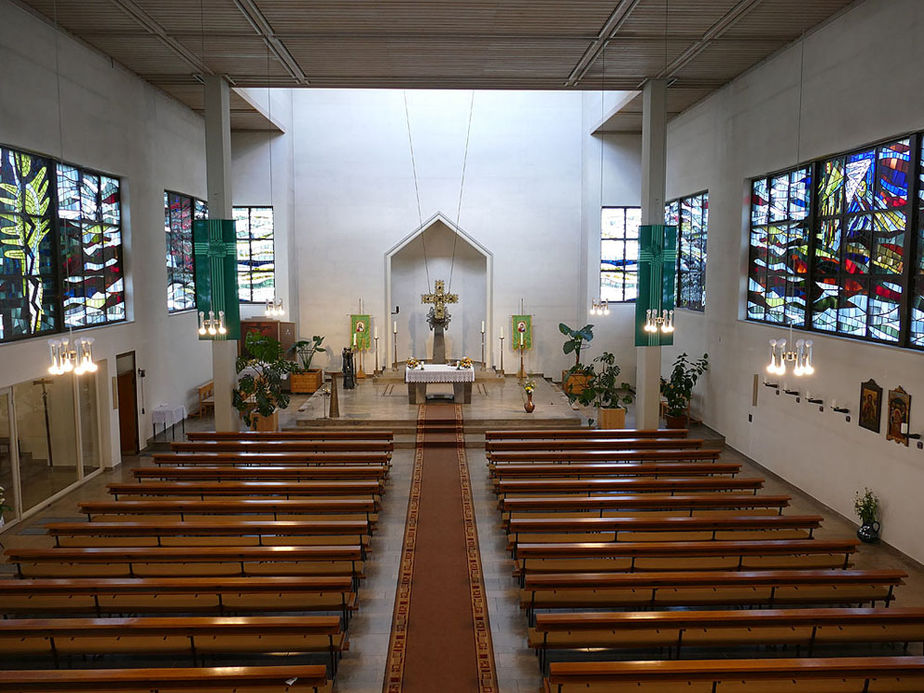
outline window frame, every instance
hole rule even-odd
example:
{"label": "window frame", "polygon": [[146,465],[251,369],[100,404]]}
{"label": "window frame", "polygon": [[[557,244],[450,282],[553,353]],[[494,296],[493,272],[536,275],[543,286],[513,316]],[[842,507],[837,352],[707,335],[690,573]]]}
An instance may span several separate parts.
{"label": "window frame", "polygon": [[702,268],[699,272],[701,276],[702,298],[700,305],[695,307],[681,303],[681,278],[683,274],[690,274],[690,272],[682,270],[683,256],[683,231],[682,216],[683,202],[697,198],[702,198],[700,205],[701,211],[705,209],[708,215],[708,208],[709,190],[705,189],[697,192],[672,199],[665,203],[665,223],[669,221],[668,216],[670,206],[676,203],[678,207],[677,224],[677,262],[675,292],[675,309],[681,309],[704,314],[706,306],[706,278],[708,255],[708,216],[704,215],[703,229],[704,247],[704,254]]}
{"label": "window frame", "polygon": [[[253,254],[253,245],[254,239],[252,231],[252,214],[254,209],[270,209],[272,216],[272,236],[271,240],[273,257],[273,268],[272,272],[274,295],[276,288],[276,271],[277,265],[276,258],[275,225],[276,218],[274,205],[235,205],[232,209],[232,219],[234,216],[234,211],[247,209],[247,218],[248,228],[247,233],[248,257],[252,262]],[[246,300],[242,297],[240,281],[238,281],[239,303],[249,305],[266,305],[266,300],[253,300],[253,266],[247,271],[250,278],[250,296]],[[234,219],[235,225],[235,237],[237,246],[239,249],[242,242],[238,235],[237,224],[238,220]],[[238,251],[236,272],[237,276],[241,274],[239,270],[240,256]]]}
{"label": "window frame", "polygon": [[[608,240],[621,241],[625,243],[631,240],[639,241],[638,235],[633,239],[628,236],[626,232],[627,225],[624,220],[622,238],[604,238],[603,231],[603,215],[606,209],[621,209],[626,219],[628,210],[638,210],[641,218],[641,205],[602,205],[600,209],[600,216],[599,220],[600,226],[599,234],[600,246],[600,261],[598,271],[598,287],[600,299],[613,304],[634,304],[637,300],[637,288],[636,290],[636,298],[625,299],[625,282],[622,288],[622,300],[603,298],[603,277],[608,274],[616,274],[620,270],[607,270],[603,268],[603,243]],[[632,273],[636,276],[636,288],[638,284],[638,267],[636,258],[636,266]],[[625,249],[623,255],[623,261],[626,261]],[[627,274],[624,268],[621,273]]]}
{"label": "window frame", "polygon": [[[166,265],[167,289],[167,309],[168,315],[174,315],[196,310],[195,290],[196,274],[193,245],[193,224],[198,220],[197,213],[197,204],[203,204],[206,214],[205,219],[208,219],[207,202],[195,196],[165,188],[164,192],[165,202],[165,214],[170,215],[169,199],[171,195],[187,199],[190,203],[190,222],[189,239],[192,262],[192,277],[193,299],[192,304],[186,308],[171,309],[170,305],[171,267]],[[168,241],[165,254],[165,262],[168,255],[171,255],[171,249]],[[170,219],[164,219],[168,225],[172,219],[172,214]],[[165,241],[166,241],[167,229],[165,224]],[[176,232],[170,229],[171,234]]]}

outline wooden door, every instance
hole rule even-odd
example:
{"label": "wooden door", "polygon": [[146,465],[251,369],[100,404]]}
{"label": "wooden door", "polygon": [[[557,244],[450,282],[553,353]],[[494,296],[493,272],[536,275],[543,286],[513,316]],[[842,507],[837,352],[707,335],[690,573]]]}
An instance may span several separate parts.
{"label": "wooden door", "polygon": [[120,442],[122,454],[135,455],[139,450],[139,442],[137,416],[137,398],[135,368],[131,370],[118,374],[117,378]]}

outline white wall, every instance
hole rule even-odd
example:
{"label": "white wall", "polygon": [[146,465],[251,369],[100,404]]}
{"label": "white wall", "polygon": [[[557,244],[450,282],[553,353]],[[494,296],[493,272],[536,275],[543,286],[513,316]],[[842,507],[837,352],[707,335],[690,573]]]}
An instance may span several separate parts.
{"label": "white wall", "polygon": [[747,178],[794,165],[798,157],[809,160],[924,127],[924,91],[920,75],[924,46],[918,39],[924,26],[924,4],[916,0],[867,0],[806,38],[801,144],[797,144],[801,45],[796,44],[758,66],[670,123],[668,157],[668,199],[708,188],[710,196],[706,314],[683,313],[679,316],[674,349],[665,354],[665,371],[676,351],[709,352],[714,366],[702,386],[706,423],[723,433],[732,445],[850,518],[855,490],[868,486],[880,495],[883,505],[883,536],[888,542],[920,561],[924,559],[924,536],[918,531],[924,520],[920,491],[924,484],[924,451],[897,445],[856,425],[860,382],[872,377],[886,390],[901,385],[912,394],[911,430],[924,430],[924,414],[916,413],[924,399],[924,354],[814,334],[817,374],[801,383],[789,376],[789,384],[843,403],[852,410],[849,424],[844,417],[761,387],[757,408],[751,406],[753,374],[763,374],[770,338],[781,336],[781,330],[742,321],[747,257]]}
{"label": "white wall", "polygon": [[[136,350],[138,367],[145,369],[145,413],[139,421],[143,438],[150,434],[150,409],[161,401],[192,406],[196,386],[212,377],[208,344],[200,344],[195,336],[196,318],[193,312],[168,316],[166,303],[165,241],[162,191],[174,190],[206,198],[203,120],[183,106],[100,55],[58,32],[8,1],[0,0],[0,60],[5,72],[0,100],[0,142],[120,176],[122,181],[123,209],[124,268],[128,281],[129,323],[84,331],[95,338],[94,354],[100,363],[100,408],[104,433],[103,456],[106,465],[119,462],[117,411],[112,410],[110,378],[115,375],[115,354]],[[0,346],[0,388],[44,375],[49,362],[45,337]],[[59,131],[57,63],[60,67],[61,112],[63,117]]]}

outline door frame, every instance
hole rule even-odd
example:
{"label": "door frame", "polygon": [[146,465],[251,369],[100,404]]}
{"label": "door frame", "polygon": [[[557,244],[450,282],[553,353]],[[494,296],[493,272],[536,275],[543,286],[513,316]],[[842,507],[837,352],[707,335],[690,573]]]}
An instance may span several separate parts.
{"label": "door frame", "polygon": [[[133,389],[135,409],[134,425],[136,438],[136,449],[130,454],[137,455],[142,449],[142,434],[138,414],[139,411],[138,400],[139,393],[137,371],[137,357],[135,349],[115,355],[115,376],[118,383],[119,371],[118,363],[120,358],[132,357],[132,366],[131,370]],[[119,426],[120,431],[119,436],[119,446],[120,456],[125,453],[122,447],[121,433],[122,423],[122,415],[121,398],[120,398],[118,410]]]}

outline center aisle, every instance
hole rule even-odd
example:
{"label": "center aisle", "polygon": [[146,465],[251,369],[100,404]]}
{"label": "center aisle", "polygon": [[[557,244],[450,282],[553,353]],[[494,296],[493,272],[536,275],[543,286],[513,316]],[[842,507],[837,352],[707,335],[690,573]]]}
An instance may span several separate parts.
{"label": "center aisle", "polygon": [[461,406],[452,404],[424,404],[419,411],[415,460],[385,678],[383,689],[386,693],[463,692],[492,693],[498,689],[469,477],[464,446]]}

